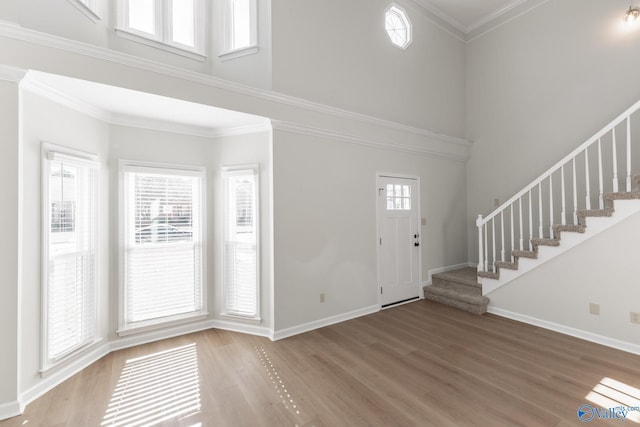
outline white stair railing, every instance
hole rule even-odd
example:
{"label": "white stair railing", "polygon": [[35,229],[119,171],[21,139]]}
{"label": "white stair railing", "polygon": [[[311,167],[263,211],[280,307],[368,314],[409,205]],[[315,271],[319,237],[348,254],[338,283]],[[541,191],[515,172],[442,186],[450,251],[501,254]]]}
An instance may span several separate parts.
{"label": "white stair railing", "polygon": [[[485,217],[478,215],[476,222],[478,229],[478,272],[496,272],[496,262],[514,262],[512,250],[529,251],[533,250],[532,239],[554,238],[554,225],[578,225],[578,210],[583,209],[588,210],[592,209],[592,197],[596,199],[598,209],[605,209],[604,193],[620,191],[618,164],[626,165],[623,191],[631,192],[632,166],[640,167],[640,155],[637,160],[632,157],[632,151],[639,152],[638,147],[632,147],[632,117],[640,108],[640,100],[623,113],[495,210]],[[615,135],[617,127],[619,136],[621,129],[625,135],[624,141]],[[567,214],[567,206],[571,206],[574,212]],[[620,151],[618,145],[624,143],[625,147]],[[597,176],[597,182],[593,182],[592,176]],[[505,224],[505,212],[508,216],[508,220]]]}

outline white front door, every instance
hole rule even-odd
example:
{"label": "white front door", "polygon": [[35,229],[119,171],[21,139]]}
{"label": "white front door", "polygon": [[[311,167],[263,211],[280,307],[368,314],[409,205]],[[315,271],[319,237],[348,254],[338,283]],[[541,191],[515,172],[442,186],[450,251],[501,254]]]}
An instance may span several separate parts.
{"label": "white front door", "polygon": [[419,220],[419,203],[418,184],[416,179],[403,178],[384,176],[378,176],[377,182],[378,186],[378,278],[380,286],[382,307],[418,298],[420,281],[419,267],[420,251]]}

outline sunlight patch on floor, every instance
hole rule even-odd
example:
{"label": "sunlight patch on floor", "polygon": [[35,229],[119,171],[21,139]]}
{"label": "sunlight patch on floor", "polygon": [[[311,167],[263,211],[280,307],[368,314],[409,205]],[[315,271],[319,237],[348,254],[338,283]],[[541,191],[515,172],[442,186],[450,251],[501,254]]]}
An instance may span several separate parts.
{"label": "sunlight patch on floor", "polygon": [[631,408],[627,414],[625,419],[640,424],[640,393],[640,389],[634,387],[606,376],[592,389],[586,397],[586,399],[602,408],[617,408],[622,407],[627,408]]}
{"label": "sunlight patch on floor", "polygon": [[121,374],[102,422],[101,426],[148,426],[179,417],[187,417],[200,411],[201,405],[196,343],[133,359],[127,360]]}
{"label": "sunlight patch on floor", "polygon": [[255,350],[273,385],[281,400],[281,401],[285,408],[290,410],[299,417],[301,412],[292,395],[270,358],[265,349],[261,347],[260,348],[256,347]]}

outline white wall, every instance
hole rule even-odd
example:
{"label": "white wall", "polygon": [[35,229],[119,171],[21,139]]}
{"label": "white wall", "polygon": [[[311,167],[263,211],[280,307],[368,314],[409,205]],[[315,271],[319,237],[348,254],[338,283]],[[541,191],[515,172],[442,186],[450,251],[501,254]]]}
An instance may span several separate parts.
{"label": "white wall", "polygon": [[406,9],[413,24],[413,43],[405,52],[392,45],[384,29],[384,11],[392,3],[386,0],[351,0],[347,2],[339,0],[311,1],[272,0],[273,14],[273,86],[276,91],[346,109],[455,136],[464,136],[465,63],[463,42],[443,30],[425,17],[424,13],[415,3],[408,1],[397,2]]}
{"label": "white wall", "polygon": [[[637,243],[640,238],[640,214],[636,214],[604,232],[542,265],[490,294],[491,301],[490,309],[500,309],[589,333],[631,344],[640,351],[640,325],[630,323],[630,312],[640,312],[640,287],[638,283],[637,267],[640,256],[640,247]],[[589,314],[589,303],[600,304],[600,316]]]}
{"label": "white wall", "polygon": [[[109,190],[106,171],[108,148],[108,126],[102,122],[67,108],[28,91],[23,92],[23,156],[21,180],[23,186],[22,225],[23,243],[21,253],[23,265],[27,267],[22,269],[22,299],[20,307],[20,313],[22,325],[21,372],[22,390],[30,389],[40,381],[41,297],[41,188],[41,149],[43,141],[98,155],[103,166],[98,228],[99,232],[99,275],[98,284],[100,305],[98,309],[98,313],[106,313],[108,302],[107,294],[110,276],[107,268],[109,257],[107,248],[109,216],[107,195]],[[106,338],[106,319],[101,318],[98,337]]]}
{"label": "white wall", "polygon": [[[379,288],[377,284],[376,172],[420,176],[421,190],[421,213],[428,223],[421,228],[422,242],[422,274],[425,281],[429,269],[466,262],[465,201],[465,163],[398,151],[374,148],[313,136],[274,130],[275,322],[276,334],[284,329],[378,305]],[[320,303],[319,293],[326,293],[326,302]]]}
{"label": "white wall", "polygon": [[0,157],[0,181],[2,185],[2,203],[4,208],[0,210],[0,221],[4,229],[2,241],[0,245],[0,286],[2,293],[0,300],[0,337],[4,349],[0,353],[0,413],[4,412],[15,413],[18,409],[17,405],[19,384],[19,373],[17,368],[20,354],[18,348],[20,340],[19,321],[19,289],[20,279],[19,248],[20,213],[18,209],[20,198],[19,188],[20,182],[19,115],[19,92],[17,83],[8,81],[0,80],[0,135],[3,151]]}
{"label": "white wall", "polygon": [[45,1],[33,0],[17,0],[19,13],[18,22],[25,27],[51,34],[100,46],[106,46],[108,38],[108,26],[110,19],[110,9],[109,4],[114,2],[99,2],[97,13],[102,19],[96,23],[91,20],[67,0],[49,0]]}
{"label": "white wall", "polygon": [[579,145],[640,98],[640,81],[637,77],[640,61],[637,51],[640,27],[630,30],[623,25],[623,14],[629,5],[621,0],[552,0],[469,43],[466,52],[466,84],[467,90],[466,137],[474,142],[468,168],[467,185],[469,240],[469,260],[477,260],[477,233],[474,220],[478,214],[487,214],[492,211],[494,197],[503,202]]}

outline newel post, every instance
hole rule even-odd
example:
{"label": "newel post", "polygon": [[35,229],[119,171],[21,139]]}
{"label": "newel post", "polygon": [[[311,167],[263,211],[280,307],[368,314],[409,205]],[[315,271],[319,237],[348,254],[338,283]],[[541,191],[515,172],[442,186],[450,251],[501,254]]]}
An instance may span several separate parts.
{"label": "newel post", "polygon": [[478,228],[478,252],[479,256],[478,259],[477,271],[483,271],[484,262],[483,251],[483,238],[482,233],[483,219],[482,215],[478,215],[476,220],[476,224]]}

